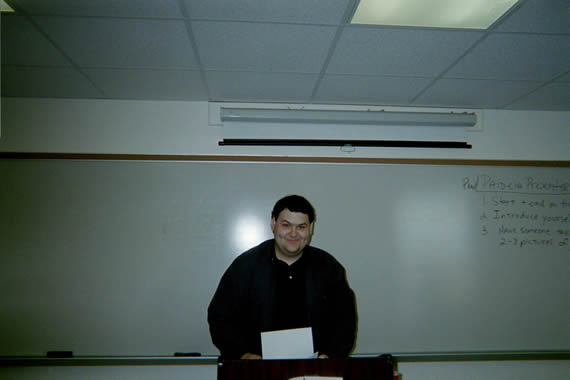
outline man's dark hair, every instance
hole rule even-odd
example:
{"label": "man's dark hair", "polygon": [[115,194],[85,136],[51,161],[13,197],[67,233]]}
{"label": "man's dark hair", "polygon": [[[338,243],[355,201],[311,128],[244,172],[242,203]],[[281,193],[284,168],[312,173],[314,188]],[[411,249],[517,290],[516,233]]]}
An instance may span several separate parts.
{"label": "man's dark hair", "polygon": [[272,214],[272,218],[277,219],[280,213],[285,209],[287,209],[292,212],[299,212],[308,215],[309,223],[311,223],[316,219],[315,211],[313,207],[309,201],[303,197],[298,195],[288,195],[277,201],[273,209]]}

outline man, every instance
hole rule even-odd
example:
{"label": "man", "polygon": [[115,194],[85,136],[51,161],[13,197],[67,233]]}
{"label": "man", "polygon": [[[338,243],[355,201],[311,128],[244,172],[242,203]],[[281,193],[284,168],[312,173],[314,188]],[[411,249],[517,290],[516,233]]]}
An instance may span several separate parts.
{"label": "man", "polygon": [[279,200],[274,206],[271,217],[271,227],[274,237],[243,253],[237,257],[224,274],[208,309],[208,320],[212,339],[224,359],[261,359],[261,332],[306,327],[312,327],[314,348],[320,357],[346,357],[351,351],[355,342],[357,317],[354,293],[348,284],[343,266],[327,252],[309,245],[314,230],[315,212],[311,204],[302,196],[290,195]]}

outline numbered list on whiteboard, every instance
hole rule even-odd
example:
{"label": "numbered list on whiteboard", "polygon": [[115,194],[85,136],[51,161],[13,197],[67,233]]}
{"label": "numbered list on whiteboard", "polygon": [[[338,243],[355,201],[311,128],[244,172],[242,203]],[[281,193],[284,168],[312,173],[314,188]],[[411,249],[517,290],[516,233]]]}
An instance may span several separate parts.
{"label": "numbered list on whiteboard", "polygon": [[558,179],[550,180],[539,180],[532,177],[527,177],[515,180],[506,180],[502,178],[485,174],[474,177],[465,177],[462,181],[463,190],[478,193],[481,206],[479,218],[480,222],[480,234],[487,239],[491,239],[499,246],[507,246],[521,248],[569,248],[569,242],[570,182]]}

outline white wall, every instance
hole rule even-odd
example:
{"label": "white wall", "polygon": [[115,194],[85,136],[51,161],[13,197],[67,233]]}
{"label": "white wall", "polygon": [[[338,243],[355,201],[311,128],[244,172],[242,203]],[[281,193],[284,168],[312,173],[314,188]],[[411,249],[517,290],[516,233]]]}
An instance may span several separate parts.
{"label": "white wall", "polygon": [[481,379],[488,380],[536,380],[540,379],[557,380],[567,380],[570,376],[570,361],[508,361],[488,362],[484,361],[482,362],[451,362],[411,363],[403,363],[398,366],[399,372],[403,375],[401,380],[477,380]]}
{"label": "white wall", "polygon": [[[164,102],[85,100],[31,99],[4,98],[1,107],[2,116],[0,152],[55,152],[145,154],[302,156],[335,157],[414,158],[490,159],[495,160],[570,160],[570,112],[543,112],[483,110],[483,126],[481,131],[470,132],[468,139],[473,146],[471,150],[360,148],[351,153],[342,152],[337,148],[297,147],[218,147],[221,136],[220,127],[209,125],[209,105],[204,102]],[[570,361],[544,361],[540,362],[487,362],[403,363],[398,367],[406,380],[433,379],[511,379],[528,380],[540,378],[563,379],[570,377]],[[0,369],[0,378],[38,379],[115,378],[141,378],[141,374],[165,378],[215,379],[215,366],[177,367],[54,367],[8,368]]]}
{"label": "white wall", "polygon": [[217,377],[217,365],[197,365],[193,366],[173,365],[162,365],[158,366],[150,365],[140,365],[138,366],[83,366],[79,367],[71,366],[59,366],[53,367],[45,366],[0,368],[0,380],[75,380],[79,379],[100,380],[157,380],[161,379],[168,380],[215,380]]}
{"label": "white wall", "polygon": [[468,132],[468,140],[474,149],[360,148],[351,153],[342,152],[337,147],[245,147],[217,146],[221,136],[221,127],[209,124],[208,102],[166,102],[87,100],[29,99],[5,98],[2,102],[2,134],[0,140],[0,151],[29,152],[115,153],[132,154],[230,155],[345,157],[400,158],[435,158],[517,160],[570,160],[570,112],[547,112],[482,110],[482,131]]}

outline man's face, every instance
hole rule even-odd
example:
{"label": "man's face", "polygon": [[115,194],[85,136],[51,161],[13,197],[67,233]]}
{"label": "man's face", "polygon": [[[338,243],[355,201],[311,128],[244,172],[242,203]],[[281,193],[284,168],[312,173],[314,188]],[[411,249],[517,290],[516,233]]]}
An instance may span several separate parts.
{"label": "man's face", "polygon": [[305,246],[310,242],[313,231],[313,223],[309,222],[308,215],[300,212],[292,212],[285,208],[279,215],[277,219],[272,218],[271,222],[271,226],[275,239],[275,248],[277,257],[282,260],[291,263],[300,257]]}

